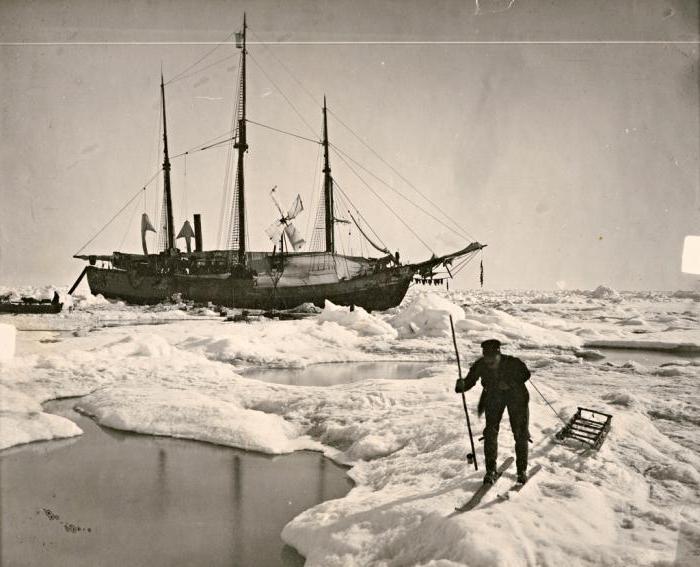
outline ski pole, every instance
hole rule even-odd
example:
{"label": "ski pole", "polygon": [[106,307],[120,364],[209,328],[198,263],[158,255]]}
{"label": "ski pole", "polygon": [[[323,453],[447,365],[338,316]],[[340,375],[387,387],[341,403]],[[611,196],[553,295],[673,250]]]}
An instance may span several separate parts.
{"label": "ski pole", "polygon": [[[462,399],[470,442],[471,452],[467,454],[467,463],[474,463],[474,467],[478,472],[478,466],[469,416],[464,392],[461,392]],[[461,369],[461,365],[453,322],[452,315],[449,316],[453,341],[458,367],[458,377],[462,379]]]}

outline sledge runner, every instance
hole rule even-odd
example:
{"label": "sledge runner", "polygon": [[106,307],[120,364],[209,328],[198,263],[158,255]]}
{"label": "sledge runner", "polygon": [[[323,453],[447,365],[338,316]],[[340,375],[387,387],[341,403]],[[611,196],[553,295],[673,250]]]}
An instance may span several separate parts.
{"label": "sledge runner", "polygon": [[483,356],[473,363],[466,377],[457,379],[455,390],[459,394],[471,389],[480,377],[483,388],[478,407],[478,414],[486,413],[486,426],[484,430],[484,449],[486,465],[484,484],[493,484],[497,478],[498,435],[503,412],[507,408],[511,427],[515,440],[517,483],[524,484],[527,480],[527,471],[529,432],[528,428],[529,416],[529,395],[525,382],[530,378],[530,372],[524,363],[518,358],[500,353],[501,342],[493,338],[481,343]]}

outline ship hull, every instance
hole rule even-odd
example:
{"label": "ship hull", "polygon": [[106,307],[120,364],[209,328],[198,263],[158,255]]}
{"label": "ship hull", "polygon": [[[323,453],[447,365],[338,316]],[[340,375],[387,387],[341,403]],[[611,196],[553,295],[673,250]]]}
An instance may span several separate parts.
{"label": "ship hull", "polygon": [[171,300],[174,294],[180,294],[183,300],[190,300],[200,303],[212,303],[231,307],[255,309],[289,309],[304,303],[313,303],[321,308],[327,300],[339,305],[355,305],[370,310],[383,310],[399,305],[403,299],[412,280],[413,272],[409,267],[397,267],[337,282],[320,284],[281,286],[256,286],[254,280],[217,276],[205,276],[180,274],[171,276],[138,275],[126,270],[88,266],[86,275],[91,292],[112,299],[120,299],[130,303],[143,304],[152,304]]}

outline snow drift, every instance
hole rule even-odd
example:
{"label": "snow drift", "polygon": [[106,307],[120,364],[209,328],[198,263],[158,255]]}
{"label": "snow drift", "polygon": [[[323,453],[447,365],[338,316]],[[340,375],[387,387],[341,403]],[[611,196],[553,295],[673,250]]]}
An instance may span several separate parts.
{"label": "snow drift", "polygon": [[391,338],[395,338],[398,334],[393,327],[377,317],[370,314],[361,307],[356,307],[351,311],[349,307],[335,305],[331,302],[326,300],[324,308],[318,319],[319,322],[324,322],[335,323],[342,327],[355,331],[361,336],[385,336]]}
{"label": "snow drift", "polygon": [[464,319],[464,310],[443,297],[430,292],[415,295],[405,307],[401,307],[399,313],[390,320],[391,325],[398,330],[399,336],[404,337],[422,336],[427,337],[436,337],[449,336],[450,330],[449,318],[451,315],[455,322]]}
{"label": "snow drift", "polygon": [[0,450],[17,445],[39,440],[46,440],[70,437],[82,434],[82,430],[73,422],[60,416],[44,413],[40,404],[32,398],[18,391],[11,389],[0,383]]}
{"label": "snow drift", "polygon": [[113,428],[157,435],[199,440],[272,454],[288,453],[300,449],[321,449],[320,444],[303,435],[295,425],[274,414],[246,409],[237,404],[235,400],[221,400],[205,394],[161,387],[140,387],[121,387],[96,392],[77,404],[76,409],[95,418],[102,424]]}

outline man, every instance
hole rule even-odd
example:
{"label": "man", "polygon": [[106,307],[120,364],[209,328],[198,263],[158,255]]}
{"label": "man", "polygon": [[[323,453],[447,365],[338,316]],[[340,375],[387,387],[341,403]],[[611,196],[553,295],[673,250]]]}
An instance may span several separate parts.
{"label": "man", "polygon": [[486,417],[486,426],[484,432],[484,447],[486,466],[485,484],[493,484],[496,478],[499,426],[506,407],[515,442],[517,482],[521,484],[527,482],[527,468],[529,432],[528,428],[529,414],[528,406],[529,395],[525,382],[530,378],[530,372],[524,363],[518,358],[500,353],[501,342],[493,338],[481,343],[483,356],[472,365],[466,377],[458,379],[454,390],[458,393],[465,392],[472,388],[480,377],[483,389],[479,404],[479,416],[485,411]]}

